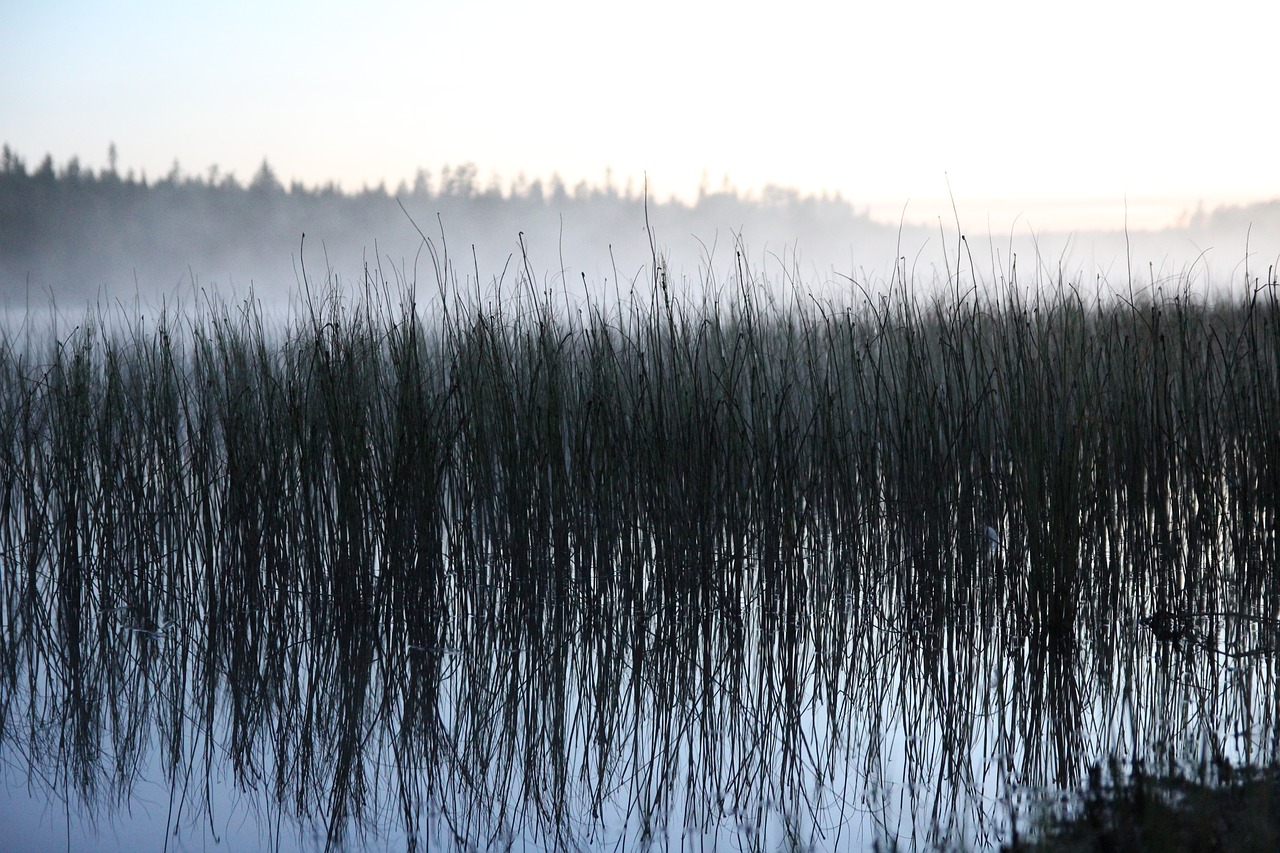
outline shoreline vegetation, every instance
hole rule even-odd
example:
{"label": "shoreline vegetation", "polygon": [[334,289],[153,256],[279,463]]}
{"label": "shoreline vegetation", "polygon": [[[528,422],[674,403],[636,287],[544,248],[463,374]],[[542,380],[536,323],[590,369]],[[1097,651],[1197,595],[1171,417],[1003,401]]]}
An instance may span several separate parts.
{"label": "shoreline vegetation", "polygon": [[918,298],[904,280],[846,306],[803,296],[781,301],[741,262],[736,277],[688,298],[675,291],[655,250],[652,288],[629,299],[568,304],[519,269],[509,294],[470,294],[444,271],[430,290],[378,280],[305,293],[287,318],[215,300],[137,317],[91,312],[71,328],[21,324],[0,332],[0,609],[0,752],[22,756],[62,797],[124,801],[150,759],[175,781],[213,763],[290,815],[317,822],[331,843],[382,827],[464,848],[523,836],[554,845],[600,840],[612,822],[646,845],[728,825],[747,848],[838,846],[857,820],[899,843],[943,846],[1005,835],[1027,815],[1018,791],[1075,789],[1099,755],[1120,754],[1262,766],[1276,760],[1280,470],[1280,287],[1273,272],[1210,300],[1182,288],[1090,292],[1066,282],[1027,295],[1015,281]]}

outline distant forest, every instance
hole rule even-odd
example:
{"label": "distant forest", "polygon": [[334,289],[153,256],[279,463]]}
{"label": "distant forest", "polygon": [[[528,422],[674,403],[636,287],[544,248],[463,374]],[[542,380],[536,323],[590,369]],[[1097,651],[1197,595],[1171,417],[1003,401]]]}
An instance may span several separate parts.
{"label": "distant forest", "polygon": [[[58,167],[48,155],[34,169],[6,144],[0,154],[0,288],[10,297],[26,288],[80,296],[131,291],[135,284],[145,292],[181,287],[196,279],[269,290],[296,286],[296,260],[305,232],[307,272],[323,277],[331,266],[350,279],[376,260],[407,269],[417,259],[419,277],[423,276],[420,227],[438,250],[446,251],[459,278],[489,280],[514,267],[524,241],[538,274],[560,271],[562,254],[567,273],[594,281],[635,277],[649,257],[644,188],[581,183],[569,188],[559,178],[482,183],[476,165],[446,166],[434,174],[421,169],[412,184],[344,191],[334,186],[283,185],[266,161],[246,183],[213,167],[202,175],[182,173],[177,163],[160,178],[117,171],[113,148],[110,166],[94,173],[74,158]],[[809,196],[790,189],[769,186],[755,199],[728,189],[702,191],[695,204],[648,198],[647,215],[662,252],[672,250],[675,242],[683,253],[733,255],[732,241],[740,232],[771,245],[752,245],[781,253],[802,234],[806,245],[855,244],[893,236],[898,229],[874,222],[840,196]]]}
{"label": "distant forest", "polygon": [[[554,176],[548,180],[482,181],[476,165],[447,166],[434,173],[421,169],[411,184],[346,191],[334,186],[283,185],[266,161],[246,183],[213,167],[200,175],[183,173],[177,163],[162,177],[118,172],[113,145],[108,166],[94,173],[74,158],[58,167],[48,155],[33,168],[6,144],[0,154],[0,298],[11,306],[19,299],[151,296],[209,287],[240,296],[250,289],[267,299],[298,291],[303,265],[312,284],[334,276],[353,283],[371,270],[388,280],[433,285],[445,263],[456,280],[498,289],[528,270],[543,285],[619,289],[649,274],[651,233],[658,251],[673,258],[677,272],[734,264],[739,245],[792,266],[802,276],[852,270],[863,264],[892,268],[901,246],[937,241],[938,229],[905,229],[874,221],[841,196],[809,196],[788,188],[768,187],[757,197],[745,197],[731,188],[704,189],[694,204],[644,197],[644,187],[580,184],[570,187]],[[1280,234],[1280,200],[1258,205],[1196,212],[1184,228],[1164,233],[1190,243],[1207,233],[1229,235],[1222,243],[1234,247],[1251,231],[1254,247]],[[418,228],[432,241],[428,251]]]}

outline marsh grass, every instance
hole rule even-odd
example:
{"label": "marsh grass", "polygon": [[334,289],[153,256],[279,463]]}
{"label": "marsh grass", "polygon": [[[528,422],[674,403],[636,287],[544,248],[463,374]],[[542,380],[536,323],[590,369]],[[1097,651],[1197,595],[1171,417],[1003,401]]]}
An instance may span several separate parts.
{"label": "marsh grass", "polygon": [[1089,294],[1066,283],[1028,295],[1016,286],[917,299],[902,285],[848,302],[778,301],[742,266],[735,279],[687,297],[658,275],[651,296],[567,309],[523,280],[508,298],[469,297],[448,278],[426,302],[371,275],[356,296],[322,292],[284,318],[211,300],[155,317],[92,315],[62,335],[24,328],[0,339],[0,548],[3,552],[0,745],[25,757],[63,795],[125,801],[153,749],[173,781],[216,765],[340,842],[346,833],[396,826],[411,839],[481,847],[518,837],[555,847],[621,833],[657,843],[680,830],[738,826],[753,846],[773,844],[764,827],[783,823],[788,844],[834,845],[869,810],[886,836],[902,831],[873,791],[899,785],[932,839],[999,831],[990,785],[1075,785],[1086,757],[1102,747],[1187,743],[1258,762],[1275,756],[1277,619],[1276,522],[1280,488],[1280,341],[1275,280],[1208,303],[1184,290]]}

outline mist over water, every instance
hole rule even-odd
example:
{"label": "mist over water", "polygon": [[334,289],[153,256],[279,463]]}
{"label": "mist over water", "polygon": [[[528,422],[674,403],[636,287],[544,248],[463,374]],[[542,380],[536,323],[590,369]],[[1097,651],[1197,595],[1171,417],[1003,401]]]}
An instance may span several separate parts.
{"label": "mist over water", "polygon": [[473,165],[420,174],[413,186],[345,193],[329,188],[283,187],[266,163],[246,185],[213,172],[196,178],[175,171],[158,181],[45,161],[34,169],[9,151],[0,180],[0,299],[11,313],[56,306],[73,312],[88,303],[191,301],[209,294],[282,306],[313,288],[336,283],[353,294],[371,279],[434,290],[442,283],[497,298],[509,296],[517,277],[576,299],[611,302],[644,292],[660,259],[672,284],[686,293],[713,293],[745,263],[777,294],[856,298],[903,282],[921,293],[945,292],[962,278],[983,288],[1017,287],[1025,292],[1064,282],[1116,292],[1179,284],[1208,294],[1243,282],[1245,276],[1263,280],[1280,255],[1280,203],[1187,214],[1176,228],[1123,231],[1123,217],[1112,231],[1039,231],[1015,217],[995,233],[986,233],[992,219],[981,210],[968,210],[963,200],[926,227],[906,204],[901,220],[870,217],[869,209],[839,197],[811,197],[777,187],[747,199],[728,188],[705,190],[693,204],[645,195],[643,186],[565,186],[556,180],[482,185]]}

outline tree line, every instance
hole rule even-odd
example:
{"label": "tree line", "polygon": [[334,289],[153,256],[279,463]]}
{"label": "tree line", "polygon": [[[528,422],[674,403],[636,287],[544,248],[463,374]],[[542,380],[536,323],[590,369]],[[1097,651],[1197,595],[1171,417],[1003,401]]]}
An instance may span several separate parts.
{"label": "tree line", "polygon": [[0,151],[0,289],[10,292],[25,283],[53,290],[92,293],[106,283],[137,278],[139,268],[170,284],[193,267],[263,275],[298,246],[302,233],[331,247],[418,242],[400,205],[434,227],[437,221],[460,235],[460,244],[498,244],[506,254],[521,235],[553,244],[566,235],[570,245],[605,249],[630,240],[641,244],[645,213],[675,235],[705,232],[708,221],[727,228],[746,227],[761,236],[841,234],[885,230],[839,195],[805,195],[793,189],[771,186],[750,197],[728,185],[713,190],[704,184],[695,202],[647,198],[645,188],[630,180],[619,187],[607,172],[603,182],[569,185],[556,174],[547,179],[482,177],[476,164],[446,165],[434,172],[424,169],[389,191],[385,184],[348,191],[333,182],[313,187],[294,180],[286,185],[266,159],[247,182],[213,165],[201,174],[184,172],[177,162],[160,178],[131,170],[121,172],[114,144],[106,166],[96,171],[74,157],[59,165],[48,154],[33,167],[6,143]]}

